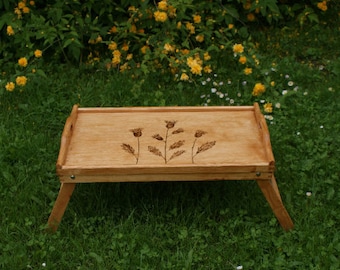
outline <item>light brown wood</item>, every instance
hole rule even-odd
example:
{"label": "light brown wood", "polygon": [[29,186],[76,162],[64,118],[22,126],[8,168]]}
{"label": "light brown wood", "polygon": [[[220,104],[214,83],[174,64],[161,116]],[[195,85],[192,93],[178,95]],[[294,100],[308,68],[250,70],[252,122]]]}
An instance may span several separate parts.
{"label": "light brown wood", "polygon": [[74,105],[71,114],[66,121],[62,135],[60,149],[56,165],[57,169],[60,169],[63,163],[64,165],[66,158],[69,147],[70,142],[77,118],[78,112],[78,105]]}
{"label": "light brown wood", "polygon": [[50,231],[55,232],[57,229],[61,221],[68,204],[76,185],[75,183],[62,183],[59,192],[58,196],[51,213],[48,220],[48,227]]}
{"label": "light brown wood", "polygon": [[282,201],[274,178],[275,163],[272,151],[269,132],[264,118],[257,103],[252,106],[214,107],[136,107],[114,108],[79,108],[76,104],[67,120],[62,134],[60,151],[57,162],[57,170],[61,183],[122,182],[180,181],[235,180],[255,180],[267,182],[271,181],[273,185],[269,193],[272,199]]}
{"label": "light brown wood", "polygon": [[287,211],[282,202],[282,200],[280,194],[278,190],[277,184],[274,175],[271,180],[258,180],[257,183],[259,186],[266,199],[273,211],[275,215],[283,229],[287,230],[291,230],[294,226],[292,221]]}

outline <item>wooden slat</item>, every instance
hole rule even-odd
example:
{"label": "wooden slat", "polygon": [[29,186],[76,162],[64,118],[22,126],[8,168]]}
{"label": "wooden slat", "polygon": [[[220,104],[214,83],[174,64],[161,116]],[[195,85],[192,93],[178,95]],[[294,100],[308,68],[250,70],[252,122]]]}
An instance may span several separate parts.
{"label": "wooden slat", "polygon": [[150,166],[133,166],[105,167],[97,167],[85,168],[68,166],[64,166],[57,171],[59,176],[66,175],[90,175],[99,174],[101,175],[118,174],[124,175],[129,174],[133,175],[146,173],[144,174],[172,174],[179,173],[183,174],[200,173],[237,173],[241,172],[246,173],[253,173],[258,172],[262,173],[267,172],[273,172],[275,169],[267,164],[257,165],[241,165],[237,166],[233,165],[217,166],[213,164],[209,164],[205,166]]}
{"label": "wooden slat", "polygon": [[256,120],[259,126],[260,131],[262,135],[263,142],[265,151],[270,164],[273,166],[275,165],[275,160],[273,155],[272,148],[270,140],[270,134],[268,129],[267,124],[262,113],[258,104],[259,103],[255,103],[254,106],[254,112]]}
{"label": "wooden slat", "polygon": [[256,175],[256,173],[246,173],[242,172],[234,173],[212,173],[199,173],[183,174],[177,173],[169,174],[165,173],[161,174],[149,174],[145,173],[141,174],[131,174],[121,175],[123,174],[115,175],[117,174],[105,175],[98,174],[90,175],[84,175],[84,174],[72,176],[60,176],[60,181],[63,183],[85,183],[108,182],[161,182],[176,181],[180,182],[189,181],[211,181],[234,180],[270,180],[273,174],[274,173],[263,173],[259,176]]}
{"label": "wooden slat", "polygon": [[70,115],[67,119],[64,128],[61,138],[60,149],[56,165],[57,169],[61,169],[63,164],[64,164],[66,159],[69,147],[70,141],[72,137],[73,131],[75,127],[76,122],[78,113],[78,105],[74,105]]}
{"label": "wooden slat", "polygon": [[95,107],[91,108],[79,108],[78,111],[80,113],[134,113],[140,113],[147,112],[151,113],[164,112],[221,112],[244,111],[249,111],[254,110],[254,106],[209,106],[205,107],[201,106],[169,106],[167,107],[103,107],[99,108]]}

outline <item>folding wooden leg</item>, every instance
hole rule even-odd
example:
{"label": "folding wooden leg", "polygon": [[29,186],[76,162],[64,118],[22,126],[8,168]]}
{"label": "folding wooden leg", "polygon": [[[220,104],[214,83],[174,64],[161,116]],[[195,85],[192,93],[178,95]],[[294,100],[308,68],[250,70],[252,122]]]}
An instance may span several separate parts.
{"label": "folding wooden leg", "polygon": [[60,223],[68,204],[76,185],[75,183],[62,183],[60,189],[58,196],[51,213],[48,220],[48,227],[49,231],[54,232],[58,229],[59,223]]}
{"label": "folding wooden leg", "polygon": [[274,175],[271,180],[257,180],[257,182],[261,190],[273,211],[280,224],[286,231],[291,229],[295,226],[294,225],[289,215],[282,202],[282,201],[278,188]]}

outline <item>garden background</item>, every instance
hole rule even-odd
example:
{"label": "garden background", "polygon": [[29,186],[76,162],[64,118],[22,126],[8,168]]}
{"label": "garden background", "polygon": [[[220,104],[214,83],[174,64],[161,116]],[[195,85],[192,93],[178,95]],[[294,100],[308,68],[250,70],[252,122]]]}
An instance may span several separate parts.
{"label": "garden background", "polygon": [[[316,0],[251,0],[199,1],[187,0],[139,1],[127,0],[77,1],[0,1],[0,142],[0,269],[285,269],[340,269],[340,263],[340,197],[339,193],[340,127],[340,40],[340,3],[335,0],[324,1]],[[250,181],[193,183],[129,183],[78,185],[58,231],[54,234],[45,233],[47,219],[58,193],[59,183],[55,170],[62,129],[74,103],[83,106],[169,106],[250,105],[258,101],[268,123],[277,167],[276,175],[284,203],[295,224],[295,229],[286,233],[282,230],[256,184]]]}

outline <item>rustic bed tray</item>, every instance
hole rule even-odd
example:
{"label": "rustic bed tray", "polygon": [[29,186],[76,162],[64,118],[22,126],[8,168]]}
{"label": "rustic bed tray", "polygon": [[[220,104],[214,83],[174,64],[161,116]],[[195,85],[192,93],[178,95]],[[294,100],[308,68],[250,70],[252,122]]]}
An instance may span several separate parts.
{"label": "rustic bed tray", "polygon": [[266,123],[257,103],[252,106],[214,107],[142,107],[120,108],[79,108],[76,104],[66,122],[62,135],[60,150],[56,167],[61,184],[60,191],[48,221],[49,228],[53,231],[57,229],[75,187],[76,183],[105,182],[185,181],[232,180],[256,180],[279,222],[285,230],[293,229],[293,223],[282,202],[274,175],[275,164]]}

